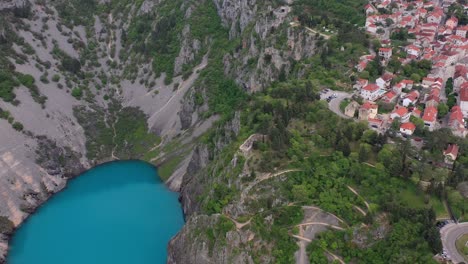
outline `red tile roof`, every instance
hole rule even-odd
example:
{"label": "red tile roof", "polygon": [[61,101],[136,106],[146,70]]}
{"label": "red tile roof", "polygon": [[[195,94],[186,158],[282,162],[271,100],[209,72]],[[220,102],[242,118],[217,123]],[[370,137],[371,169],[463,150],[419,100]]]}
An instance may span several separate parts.
{"label": "red tile roof", "polygon": [[405,107],[401,107],[399,108],[392,113],[396,114],[401,117],[407,114],[408,113],[408,109]]}
{"label": "red tile roof", "polygon": [[366,109],[368,110],[373,109],[379,108],[378,107],[378,105],[368,102],[366,102],[360,107]]}
{"label": "red tile roof", "polygon": [[363,89],[367,91],[374,92],[379,90],[380,89],[378,85],[376,84],[369,84],[363,87]]}
{"label": "red tile roof", "polygon": [[395,99],[396,94],[392,91],[388,92],[384,95],[384,100],[389,101],[391,101],[394,97]]}
{"label": "red tile roof", "polygon": [[409,122],[401,124],[400,128],[402,129],[414,131],[416,128],[417,127],[413,124],[414,123]]}
{"label": "red tile roof", "polygon": [[454,144],[449,144],[446,150],[444,150],[444,155],[452,154],[455,158],[457,157],[459,149],[458,145]]}
{"label": "red tile roof", "polygon": [[463,114],[460,107],[460,106],[456,106],[458,105],[452,107],[450,115],[449,124],[450,124],[455,121],[457,121],[461,124],[465,123],[464,122],[463,118]]}
{"label": "red tile roof", "polygon": [[436,108],[431,106],[432,107],[427,107],[424,112],[423,118],[422,119],[427,122],[432,122],[436,121],[437,114],[437,110]]}
{"label": "red tile roof", "polygon": [[466,102],[468,101],[468,87],[466,86],[465,86],[461,88],[460,91],[460,100]]}

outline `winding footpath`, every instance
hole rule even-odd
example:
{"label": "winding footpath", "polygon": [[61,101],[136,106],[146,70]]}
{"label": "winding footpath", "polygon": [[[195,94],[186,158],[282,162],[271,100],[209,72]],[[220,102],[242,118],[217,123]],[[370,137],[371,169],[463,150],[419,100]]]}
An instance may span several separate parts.
{"label": "winding footpath", "polygon": [[443,247],[446,250],[448,258],[452,260],[453,263],[457,263],[466,262],[465,258],[459,253],[456,247],[456,242],[459,237],[465,234],[468,234],[468,221],[463,223],[451,223],[446,225],[440,230]]}

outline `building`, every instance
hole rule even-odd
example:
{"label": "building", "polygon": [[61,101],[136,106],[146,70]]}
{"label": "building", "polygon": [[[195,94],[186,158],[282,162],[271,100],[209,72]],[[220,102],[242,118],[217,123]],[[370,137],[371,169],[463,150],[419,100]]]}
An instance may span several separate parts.
{"label": "building", "polygon": [[452,131],[453,134],[460,137],[466,137],[467,131],[465,127],[465,121],[464,121],[462,112],[460,106],[453,106],[450,113],[448,125]]}
{"label": "building", "polygon": [[372,119],[376,117],[378,112],[378,105],[373,103],[367,102],[366,101],[359,109],[359,120],[367,120]]}
{"label": "building", "polygon": [[401,123],[404,123],[409,122],[410,116],[410,114],[407,108],[405,107],[398,107],[390,114],[390,118],[394,121],[397,117],[399,119]]}
{"label": "building", "polygon": [[368,119],[368,121],[369,127],[375,129],[380,133],[383,128],[384,128],[384,124],[383,120],[375,118],[370,118],[372,119]]}
{"label": "building", "polygon": [[366,15],[375,14],[373,13],[378,13],[377,7],[376,9],[372,4],[367,4],[364,9],[365,9]]}
{"label": "building", "polygon": [[459,149],[458,145],[454,144],[449,144],[447,148],[443,151],[444,157],[444,161],[448,166],[452,166],[458,156]]}
{"label": "building", "polygon": [[391,82],[393,78],[393,75],[389,73],[384,73],[383,75],[376,80],[376,84],[382,89],[385,89],[390,86]]}
{"label": "building", "polygon": [[436,107],[439,105],[440,99],[440,90],[436,88],[433,88],[427,96],[426,99],[425,106],[428,107],[433,106],[431,107]]}
{"label": "building", "polygon": [[458,92],[461,87],[462,84],[468,81],[468,68],[464,65],[456,65],[455,68],[455,72],[453,78],[453,83],[454,91],[457,92]]}
{"label": "building", "polygon": [[445,22],[446,27],[452,30],[456,28],[458,24],[458,19],[456,17],[452,17],[448,19],[447,18],[446,24]]}
{"label": "building", "polygon": [[360,72],[365,71],[363,70],[367,67],[368,61],[364,60],[360,62],[356,65],[356,68],[359,73]]}
{"label": "building", "polygon": [[468,86],[467,86],[460,88],[459,97],[459,105],[463,114],[463,115],[466,119],[468,116]]}
{"label": "building", "polygon": [[407,107],[411,105],[415,105],[417,102],[419,98],[419,92],[415,90],[409,93],[403,98],[402,103],[403,106]]}
{"label": "building", "polygon": [[426,127],[431,131],[435,130],[437,123],[437,109],[434,107],[427,107],[424,112],[423,118],[422,118]]}
{"label": "building", "polygon": [[421,54],[421,49],[418,47],[412,44],[406,47],[406,51],[408,55],[415,56],[413,57],[419,58],[419,57]]}
{"label": "building", "polygon": [[400,132],[405,135],[410,136],[413,134],[416,129],[416,127],[413,123],[409,122],[407,122],[400,125]]}
{"label": "building", "polygon": [[468,25],[463,25],[465,26],[459,26],[456,30],[456,35],[461,37],[466,38],[467,36],[468,29]]}
{"label": "building", "polygon": [[382,98],[382,101],[389,104],[395,102],[397,98],[397,94],[393,91],[389,91],[391,92],[387,92]]}
{"label": "building", "polygon": [[361,97],[362,97],[367,100],[374,101],[378,98],[380,87],[375,84],[368,84],[361,89]]}
{"label": "building", "polygon": [[439,9],[432,12],[428,15],[427,16],[427,22],[430,23],[435,23],[439,24],[441,21],[443,16],[443,12]]}
{"label": "building", "polygon": [[392,49],[390,48],[379,48],[379,55],[382,59],[387,60],[389,60],[391,58],[392,54]]}
{"label": "building", "polygon": [[357,102],[353,101],[346,106],[344,114],[347,116],[353,118],[355,114],[357,109],[359,109],[359,104]]}

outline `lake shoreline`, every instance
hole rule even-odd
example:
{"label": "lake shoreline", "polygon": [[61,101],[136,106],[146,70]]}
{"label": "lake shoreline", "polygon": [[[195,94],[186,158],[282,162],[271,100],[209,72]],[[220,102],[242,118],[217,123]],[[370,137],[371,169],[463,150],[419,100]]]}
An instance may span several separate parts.
{"label": "lake shoreline", "polygon": [[[45,205],[51,198],[69,188],[69,182],[76,179],[92,170],[102,167],[107,166],[114,163],[123,162],[130,162],[134,161],[139,162],[143,162],[153,168],[156,172],[154,176],[155,181],[158,181],[164,185],[165,189],[173,193],[179,194],[180,192],[172,190],[163,179],[159,176],[157,172],[158,168],[155,165],[145,161],[137,159],[132,159],[124,160],[114,159],[112,160],[104,161],[88,168],[75,175],[71,175],[68,177],[61,176],[65,179],[64,184],[58,187],[57,191],[51,192],[46,193],[44,199],[38,200],[37,204],[28,208],[27,216],[21,221],[21,223],[13,228],[11,233],[7,234],[3,234],[3,238],[0,238],[0,242],[4,240],[6,243],[6,253],[3,259],[0,258],[0,264],[6,264],[11,248],[10,244],[12,239],[19,229],[20,229],[30,220],[31,216],[35,215],[41,207],[45,206]],[[182,214],[183,222],[184,226],[186,221],[185,216],[182,207],[182,202],[179,196],[177,200],[180,206],[180,211]],[[173,237],[184,227],[182,225],[179,230]],[[169,244],[170,240],[166,243]]]}

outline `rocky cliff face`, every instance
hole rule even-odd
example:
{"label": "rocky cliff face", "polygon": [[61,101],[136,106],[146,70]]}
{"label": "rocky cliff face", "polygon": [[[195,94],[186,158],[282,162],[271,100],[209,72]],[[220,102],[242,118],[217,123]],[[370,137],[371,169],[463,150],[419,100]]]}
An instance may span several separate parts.
{"label": "rocky cliff face", "polygon": [[[0,3],[0,72],[12,77],[11,97],[0,96],[0,216],[8,218],[16,228],[33,210],[50,196],[64,187],[67,180],[95,164],[123,157],[132,157],[131,152],[119,157],[119,138],[126,138],[117,131],[126,118],[124,109],[131,109],[144,117],[149,136],[157,134],[162,141],[151,141],[148,153],[139,153],[138,157],[159,165],[174,157],[182,160],[170,179],[172,189],[181,190],[181,201],[187,217],[187,225],[169,246],[169,263],[251,263],[252,259],[245,252],[237,253],[235,248],[248,240],[249,234],[231,230],[220,240],[211,241],[209,236],[196,236],[197,228],[215,228],[226,219],[218,215],[201,215],[203,203],[200,199],[213,183],[226,184],[222,178],[213,178],[213,168],[223,165],[219,161],[222,150],[234,141],[240,132],[240,114],[236,113],[233,118],[214,129],[216,135],[210,144],[195,144],[198,138],[209,130],[217,116],[206,117],[209,110],[209,88],[198,82],[203,70],[211,63],[212,37],[194,33],[194,16],[207,5],[213,5],[223,24],[229,31],[230,41],[239,41],[239,48],[226,53],[221,64],[226,76],[233,79],[247,91],[260,90],[283,75],[290,74],[294,62],[314,55],[315,39],[300,28],[294,28],[289,23],[293,21],[288,0],[282,6],[273,1],[246,0],[166,1],[145,0],[139,5],[122,1],[114,11],[108,1],[87,1],[88,6],[79,1],[7,0]],[[8,236],[0,235],[0,263],[8,250]],[[168,53],[156,59],[151,57],[154,49]],[[162,31],[170,41],[162,43],[158,36]],[[102,5],[103,13],[97,13],[97,5]],[[227,173],[231,173],[234,166],[227,166]],[[163,72],[156,71],[166,64]],[[171,148],[175,145],[180,147],[175,151]],[[74,13],[67,12],[73,6]]]}
{"label": "rocky cliff face", "polygon": [[[251,256],[247,253],[242,251],[243,245],[249,241],[249,234],[241,231],[231,230],[224,233],[220,230],[216,230],[216,226],[221,222],[230,220],[224,219],[219,215],[208,216],[204,215],[198,215],[190,218],[184,227],[169,244],[168,249],[168,264],[186,263],[201,264],[226,264],[230,263],[239,264],[249,264],[254,262]],[[195,236],[193,232],[195,230],[199,231],[200,235]]]}
{"label": "rocky cliff face", "polygon": [[293,62],[310,57],[315,54],[316,38],[302,29],[296,28],[290,23],[294,21],[290,13],[292,8],[287,4],[293,1],[286,1],[285,5],[277,6],[273,2],[253,1],[246,0],[240,1],[220,0],[215,2],[222,20],[230,29],[230,39],[241,38],[241,48],[232,54],[226,54],[224,61],[224,69],[226,74],[234,77],[236,81],[246,89],[252,91],[258,91],[267,86],[282,75],[287,76],[292,69]]}

